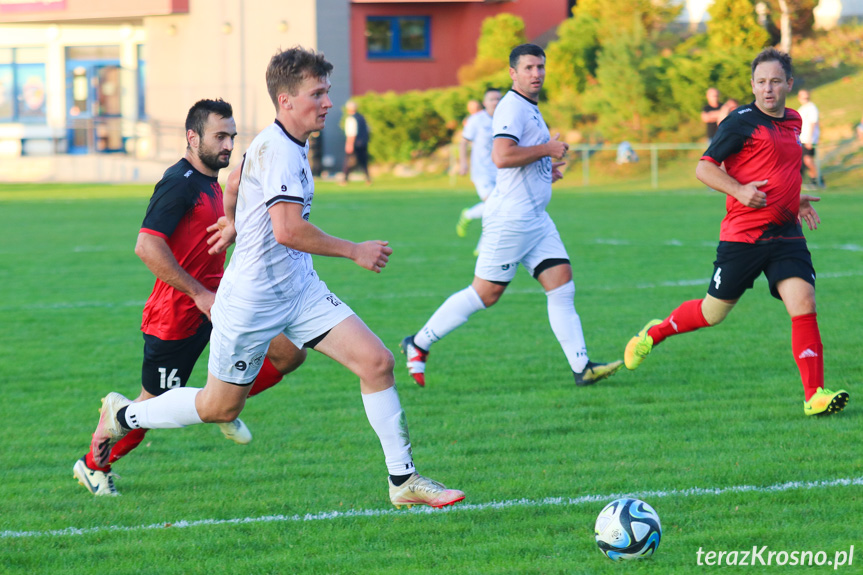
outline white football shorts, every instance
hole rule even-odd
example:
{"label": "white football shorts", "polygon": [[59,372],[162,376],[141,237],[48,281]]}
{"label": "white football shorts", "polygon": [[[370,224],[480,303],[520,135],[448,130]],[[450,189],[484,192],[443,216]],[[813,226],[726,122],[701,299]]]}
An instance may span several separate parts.
{"label": "white football shorts", "polygon": [[556,227],[548,214],[544,213],[542,217],[528,220],[503,220],[495,218],[484,219],[480,247],[475,269],[476,276],[487,281],[498,282],[511,282],[514,278],[519,264],[523,264],[532,277],[537,266],[544,261],[551,259],[570,260]]}
{"label": "white football shorts", "polygon": [[348,305],[338,299],[315,274],[305,284],[299,296],[288,301],[251,302],[228,290],[219,289],[211,313],[213,328],[210,340],[209,371],[220,380],[240,385],[251,384],[258,375],[271,340],[282,332],[298,348],[329,331],[354,313]]}

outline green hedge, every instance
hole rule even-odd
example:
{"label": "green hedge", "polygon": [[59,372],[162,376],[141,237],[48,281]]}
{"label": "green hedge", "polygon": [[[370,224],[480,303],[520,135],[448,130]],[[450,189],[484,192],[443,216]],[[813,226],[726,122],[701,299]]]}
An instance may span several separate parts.
{"label": "green hedge", "polygon": [[360,111],[368,122],[371,133],[369,152],[374,162],[390,163],[407,162],[413,159],[427,156],[443,145],[450,143],[467,113],[467,102],[472,99],[482,99],[486,88],[491,85],[506,90],[511,83],[507,70],[501,73],[469,85],[423,91],[410,91],[399,94],[394,92],[378,93],[371,92],[354,98]]}

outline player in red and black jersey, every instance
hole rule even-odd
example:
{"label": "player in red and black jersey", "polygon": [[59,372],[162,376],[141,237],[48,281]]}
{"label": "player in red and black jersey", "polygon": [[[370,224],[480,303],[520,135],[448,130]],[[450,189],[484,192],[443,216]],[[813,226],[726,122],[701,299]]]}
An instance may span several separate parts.
{"label": "player in red and black jersey", "polygon": [[[176,387],[185,387],[196,362],[209,341],[211,329],[210,312],[224,269],[226,248],[234,239],[233,229],[224,230],[226,223],[222,189],[217,178],[220,169],[228,166],[236,132],[230,104],[221,100],[201,100],[190,109],[186,121],[187,151],[184,158],[168,169],[156,186],[139,233],[135,252],[156,277],[154,288],[144,307],[142,325],[144,352],[141,393],[135,401],[144,401]],[[111,464],[139,445],[146,432],[144,428],[129,433],[107,453],[88,452],[73,467],[74,476],[94,495],[118,495],[111,474]],[[249,394],[254,395],[274,385],[303,362],[306,355],[282,335],[272,342],[262,369]],[[238,419],[228,423],[219,424],[226,437],[240,443],[249,443],[251,434],[243,422]]]}
{"label": "player in red and black jersey", "polygon": [[772,295],[783,302],[792,320],[792,350],[800,372],[804,389],[804,411],[806,415],[827,415],[841,411],[850,398],[846,390],[832,391],[824,388],[823,348],[817,321],[815,295],[815,273],[801,225],[804,220],[812,231],[821,220],[811,204],[821,198],[800,194],[802,153],[800,140],[801,118],[797,112],[784,106],[793,84],[791,57],[770,47],[761,52],[752,63],[751,87],[756,101],[732,112],[719,126],[716,136],[698,164],[695,176],[709,187],[726,194],[727,213],[722,222],[714,270],[705,299],[685,301],[664,320],[651,320],[627,345],[624,358],[627,368],[636,369],[652,349],[667,337],[716,325],[725,318],[742,295],[763,271]]}

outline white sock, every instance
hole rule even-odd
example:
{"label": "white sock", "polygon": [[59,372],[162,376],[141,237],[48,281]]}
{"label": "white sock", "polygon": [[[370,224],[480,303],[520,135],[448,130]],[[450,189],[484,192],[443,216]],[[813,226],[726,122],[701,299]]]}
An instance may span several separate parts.
{"label": "white sock", "polygon": [[546,293],[548,300],[548,314],[551,327],[562,348],[573,371],[580,372],[584,370],[588,362],[588,356],[580,319],[574,307],[575,286],[572,280],[565,284]]}
{"label": "white sock", "polygon": [[369,394],[362,394],[363,401],[367,417],[372,427],[378,436],[382,446],[389,475],[407,475],[416,472],[412,459],[411,446],[405,413],[402,409],[395,386],[385,390]]}
{"label": "white sock", "polygon": [[202,389],[185,387],[172,389],[154,398],[140,402],[134,402],[126,408],[126,419],[132,428],[159,429],[181,428],[190,425],[203,423],[195,407],[195,398]]}
{"label": "white sock", "polygon": [[465,215],[468,219],[473,220],[481,219],[483,215],[485,206],[485,202],[479,202],[473,206],[468,209]]}
{"label": "white sock", "polygon": [[468,287],[451,295],[434,313],[425,325],[414,337],[414,344],[424,350],[428,351],[431,345],[441,339],[455,329],[467,322],[471,314],[486,308],[473,286]]}

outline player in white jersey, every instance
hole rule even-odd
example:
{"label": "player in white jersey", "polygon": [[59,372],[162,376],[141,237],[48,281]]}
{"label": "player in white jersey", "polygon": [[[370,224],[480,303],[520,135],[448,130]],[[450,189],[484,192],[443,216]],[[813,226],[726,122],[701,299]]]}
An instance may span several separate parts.
{"label": "player in white jersey", "polygon": [[333,106],[329,96],[331,65],[321,54],[298,47],[276,53],[266,70],[267,87],[277,111],[276,122],[257,135],[245,157],[237,196],[230,187],[225,196],[226,227],[222,230],[224,238],[236,234],[237,245],[213,305],[208,379],[204,389],[178,388],[152,399],[134,404],[116,392],[105,398],[94,441],[110,446],[135,428],[176,428],[198,423],[233,421],[242,410],[251,383],[260,369],[269,341],[281,332],[298,347],[310,347],[338,361],[359,377],[364,407],[370,424],[379,437],[386,459],[390,500],[395,506],[420,504],[441,507],[463,500],[465,494],[415,473],[406,420],[394,383],[392,354],[374,333],[316,277],[310,254],[348,258],[364,268],[380,273],[392,251],[384,241],[352,242],[328,235],[308,221],[315,188],[308,160],[308,136],[323,129],[327,114]]}
{"label": "player in white jersey", "polygon": [[[463,131],[463,137],[460,148],[461,164],[460,172],[463,176],[468,173],[468,154],[470,157],[470,168],[471,180],[474,184],[481,201],[473,206],[462,210],[456,228],[456,232],[459,237],[465,237],[470,221],[482,218],[486,200],[495,187],[498,170],[492,159],[493,132],[492,127],[492,119],[497,105],[501,98],[500,90],[496,88],[488,88],[485,93],[483,101],[483,109],[468,118]],[[469,155],[468,150],[469,144],[471,149]]]}
{"label": "player in white jersey", "polygon": [[810,92],[804,89],[799,91],[798,98],[801,104],[797,110],[801,117],[802,122],[799,140],[803,149],[803,166],[809,179],[803,186],[807,189],[813,189],[817,187],[823,187],[823,180],[820,176],[818,166],[816,162],[816,152],[819,141],[820,133],[819,111],[816,105],[811,101]]}
{"label": "player in white jersey", "polygon": [[551,198],[551,184],[562,177],[560,168],[565,162],[553,162],[551,158],[562,159],[568,150],[567,143],[552,139],[537,105],[538,97],[545,79],[545,53],[538,45],[524,44],[513,49],[510,55],[510,75],[514,85],[497,106],[493,120],[493,161],[499,169],[495,188],[486,202],[480,251],[472,284],[449,297],[415,335],[406,337],[401,343],[402,352],[406,355],[409,373],[420,386],[425,386],[425,366],[430,346],[467,321],[472,314],[496,303],[514,277],[519,264],[523,264],[531,275],[543,286],[547,296],[549,321],[569,363],[577,386],[590,385],[614,374],[622,365],[622,361],[595,363],[589,360],[580,320],[573,303],[575,290],[569,257],[554,224],[545,209]]}

